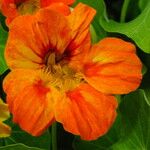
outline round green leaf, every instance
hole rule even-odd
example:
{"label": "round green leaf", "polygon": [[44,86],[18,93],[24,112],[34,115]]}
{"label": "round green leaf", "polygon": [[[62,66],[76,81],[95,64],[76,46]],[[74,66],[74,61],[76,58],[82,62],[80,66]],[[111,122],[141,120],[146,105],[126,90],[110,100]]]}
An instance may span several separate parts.
{"label": "round green leaf", "polygon": [[147,53],[150,53],[150,2],[149,2],[146,7],[140,15],[135,19],[127,23],[119,23],[115,21],[106,19],[103,17],[101,17],[100,22],[101,26],[108,32],[113,32],[123,34],[130,38],[137,44],[140,49]]}

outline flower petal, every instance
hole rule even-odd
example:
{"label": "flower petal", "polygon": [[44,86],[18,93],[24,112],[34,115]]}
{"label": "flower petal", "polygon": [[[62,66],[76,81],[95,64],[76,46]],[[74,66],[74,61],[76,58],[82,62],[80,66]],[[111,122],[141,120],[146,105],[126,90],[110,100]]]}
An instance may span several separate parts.
{"label": "flower petal", "polygon": [[0,120],[1,122],[6,120],[7,118],[8,120],[9,114],[7,103],[6,105],[0,98]]}
{"label": "flower petal", "polygon": [[48,7],[52,9],[53,9],[53,10],[58,12],[61,13],[66,16],[70,14],[71,12],[69,6],[68,6],[63,3],[53,3]]}
{"label": "flower petal", "polygon": [[[10,30],[9,37],[6,48],[5,53],[6,60],[10,68],[14,69],[15,68],[29,68],[29,66],[31,66],[30,68],[42,68],[45,63],[45,56],[49,53],[54,51],[54,50],[59,53],[63,53],[63,52],[68,45],[69,42],[71,37],[69,33],[70,30],[67,24],[67,20],[66,20],[65,16],[53,11],[53,10],[46,8],[48,9],[42,9],[39,11],[34,15],[26,15],[17,17],[11,24],[10,26]],[[26,22],[26,24],[23,23]],[[31,21],[26,21],[29,20]]]}
{"label": "flower petal", "polygon": [[116,116],[116,111],[117,103],[114,97],[112,96],[105,95],[97,91],[90,86],[86,84],[81,84],[81,85],[72,91],[67,92],[65,96],[59,100],[57,102],[55,106],[55,116],[57,121],[62,123],[65,129],[66,130],[74,134],[79,135],[80,135],[82,139],[87,140],[93,140],[106,133],[112,124]]}
{"label": "flower petal", "polygon": [[11,131],[10,127],[0,122],[0,138],[2,138],[10,136]]}
{"label": "flower petal", "polygon": [[1,0],[1,10],[3,14],[3,15],[7,17],[6,20],[7,25],[9,25],[9,24],[13,19],[19,15],[19,14],[16,8],[15,1],[16,0]]}
{"label": "flower petal", "polygon": [[22,129],[35,136],[37,136],[41,134],[49,125],[53,123],[54,119],[53,108],[53,95],[55,94],[55,90],[49,85],[49,80],[48,75],[44,72],[40,70],[37,71],[25,69],[16,69],[9,73],[6,77],[4,81],[4,89],[7,95],[7,102],[12,113],[14,122],[18,123]]}
{"label": "flower petal", "polygon": [[[89,49],[91,45],[91,40],[89,32],[90,26],[90,24],[92,21],[96,12],[94,9],[88,6],[81,3],[79,3],[74,9],[71,14],[67,17],[70,25],[70,27],[72,30],[72,40],[68,47],[67,48],[65,52],[67,53],[69,61],[70,61],[71,66],[73,66],[78,69],[79,68],[80,68],[81,62],[82,61],[85,54]],[[80,64],[80,65],[76,65],[79,64]]]}
{"label": "flower petal", "polygon": [[0,138],[3,137],[8,137],[9,136],[11,132],[11,128],[5,124],[3,123],[1,122],[6,120],[7,118],[8,120],[9,114],[7,103],[6,105],[0,98]]}
{"label": "flower petal", "polygon": [[48,6],[54,3],[63,3],[67,5],[70,5],[74,3],[76,1],[74,0],[41,0],[41,6],[44,7]]}
{"label": "flower petal", "polygon": [[140,61],[135,52],[135,50],[136,50],[134,45],[130,43],[117,38],[105,38],[97,44],[93,46],[88,56],[88,58],[87,62],[84,67],[84,70],[85,78],[89,84],[90,84],[99,91],[110,94],[123,94],[128,93],[136,89],[139,85],[141,81],[142,76],[141,73],[142,65]]}

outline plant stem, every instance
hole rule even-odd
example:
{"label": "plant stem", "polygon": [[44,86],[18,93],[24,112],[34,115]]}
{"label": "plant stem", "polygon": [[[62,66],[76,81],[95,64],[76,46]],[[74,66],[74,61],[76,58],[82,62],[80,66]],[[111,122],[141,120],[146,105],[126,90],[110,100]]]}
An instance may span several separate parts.
{"label": "plant stem", "polygon": [[125,22],[127,10],[130,0],[124,0],[121,12],[120,21],[121,23]]}
{"label": "plant stem", "polygon": [[52,150],[57,150],[57,123],[53,123],[52,128],[52,133],[51,131],[52,137]]}

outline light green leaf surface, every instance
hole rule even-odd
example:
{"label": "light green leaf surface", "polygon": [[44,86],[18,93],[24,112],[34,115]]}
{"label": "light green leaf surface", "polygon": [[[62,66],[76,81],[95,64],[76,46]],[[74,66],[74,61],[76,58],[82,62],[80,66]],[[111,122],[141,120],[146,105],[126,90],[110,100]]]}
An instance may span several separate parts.
{"label": "light green leaf surface", "polygon": [[4,73],[8,68],[5,61],[4,56],[4,51],[7,39],[8,35],[8,34],[2,27],[0,23],[0,74]]}
{"label": "light green leaf surface", "polygon": [[119,23],[115,21],[106,19],[102,16],[100,20],[100,23],[104,29],[108,32],[113,32],[123,34],[132,39],[137,45],[140,49],[147,53],[150,53],[150,0],[146,7],[140,15],[135,19],[127,23]]}

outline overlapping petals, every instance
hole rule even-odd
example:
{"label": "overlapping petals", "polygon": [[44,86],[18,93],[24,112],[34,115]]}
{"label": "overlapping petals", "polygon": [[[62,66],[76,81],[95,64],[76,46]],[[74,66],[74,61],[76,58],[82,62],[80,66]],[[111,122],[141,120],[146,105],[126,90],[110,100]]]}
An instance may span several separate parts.
{"label": "overlapping petals", "polygon": [[8,137],[10,135],[11,131],[10,127],[3,123],[3,120],[4,122],[7,118],[8,120],[9,114],[8,108],[7,104],[3,103],[3,102],[0,98],[0,138],[4,137]]}
{"label": "overlapping petals", "polygon": [[65,15],[69,15],[70,14],[70,10],[68,5],[70,5],[74,3],[74,0],[42,0],[1,0],[0,3],[1,10],[2,12],[6,17],[6,22],[8,26],[14,19],[20,15],[28,14],[32,14],[36,12],[39,9],[45,7],[50,7],[56,11],[57,11]]}
{"label": "overlapping petals", "polygon": [[[62,15],[53,11],[54,10],[48,9],[42,9],[37,14],[33,16],[28,15],[19,17],[14,20],[10,27],[10,31],[6,49],[5,53],[5,57],[8,64],[11,69],[20,68],[31,68],[36,69],[41,68],[45,65],[46,61],[45,59],[47,54],[51,53],[55,50],[59,54],[63,53],[65,49],[68,45],[71,40],[71,34],[70,32],[71,30],[67,23],[68,22],[66,18]],[[30,20],[30,22],[27,22],[25,26],[23,26],[24,22],[26,22],[26,20]]]}
{"label": "overlapping petals", "polygon": [[[82,139],[89,140],[95,139],[106,133],[114,121],[116,116],[117,103],[114,96],[111,94],[121,94],[129,92],[136,89],[139,85],[141,80],[141,63],[135,53],[135,48],[132,44],[116,38],[107,38],[92,47],[89,30],[90,24],[95,14],[95,10],[81,3],[77,5],[77,6],[69,16],[62,15],[50,7],[41,9],[33,15],[19,16],[11,23],[9,37],[5,51],[5,57],[8,65],[12,70],[4,81],[4,89],[7,94],[7,100],[10,110],[13,115],[14,122],[18,123],[24,130],[35,136],[39,135],[50,125],[55,121],[62,123],[65,129],[73,134],[80,135]],[[25,26],[24,23],[26,20],[30,20]]]}
{"label": "overlapping petals", "polygon": [[[82,4],[78,4],[78,5],[71,14],[67,17],[58,13],[54,11],[49,8],[45,9],[42,9],[34,15],[30,15],[22,16],[16,18],[9,28],[10,30],[9,36],[5,53],[5,56],[7,63],[11,69],[20,68],[35,68],[33,69],[42,68],[45,64],[45,58],[48,53],[53,52],[57,53],[57,55],[61,55],[65,50],[64,59],[65,61],[69,61],[70,65],[75,66],[79,68],[81,67],[81,57],[83,61],[84,54],[88,51],[91,45],[90,39],[89,28],[90,23],[95,14],[95,10],[87,6]],[[30,20],[30,22],[27,22],[25,26],[23,25],[26,20]],[[72,23],[70,22],[74,22],[74,26]],[[78,25],[77,20],[79,23]]]}

